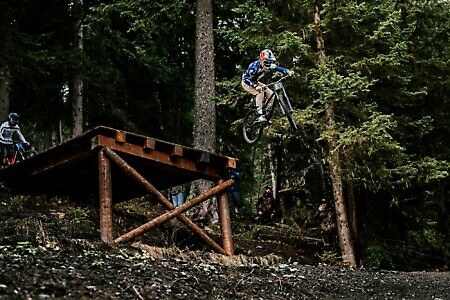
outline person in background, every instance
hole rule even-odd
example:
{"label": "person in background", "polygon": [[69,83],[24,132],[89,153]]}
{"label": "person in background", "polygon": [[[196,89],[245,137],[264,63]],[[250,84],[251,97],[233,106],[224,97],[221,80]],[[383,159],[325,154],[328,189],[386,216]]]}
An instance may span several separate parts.
{"label": "person in background", "polygon": [[0,161],[3,165],[8,163],[14,155],[14,138],[18,139],[21,143],[29,144],[24,137],[20,130],[19,124],[19,115],[13,112],[8,115],[8,120],[4,122],[0,125]]}
{"label": "person in background", "polygon": [[261,224],[266,224],[270,222],[272,217],[272,214],[274,210],[274,202],[275,200],[273,195],[273,191],[271,186],[267,185],[263,194],[258,200],[256,205],[257,213],[256,221]]}
{"label": "person in background", "polygon": [[273,91],[265,86],[265,84],[261,82],[265,75],[274,71],[277,71],[291,76],[295,73],[283,67],[276,65],[276,58],[270,49],[265,49],[260,52],[259,59],[251,63],[245,72],[242,76],[242,80],[241,84],[244,90],[256,97],[256,104],[260,122],[265,122],[267,121],[264,115],[263,109],[262,109],[264,97],[269,98],[273,93]]}
{"label": "person in background", "polygon": [[315,216],[320,225],[322,236],[322,238],[325,250],[330,251],[337,252],[337,228],[335,219],[334,214],[332,210],[328,205],[325,199],[322,199]]}
{"label": "person in background", "polygon": [[170,195],[172,202],[175,207],[177,207],[183,204],[184,202],[184,196],[183,187],[180,185],[179,185],[172,187],[170,190]]}
{"label": "person in background", "polygon": [[234,184],[228,188],[227,193],[230,209],[230,217],[233,219],[236,213],[235,211],[237,208],[238,214],[238,218],[243,219],[244,215],[244,207],[243,202],[241,197],[240,186],[240,173],[235,169],[231,168],[230,170],[229,168],[229,173],[230,179],[234,179]]}

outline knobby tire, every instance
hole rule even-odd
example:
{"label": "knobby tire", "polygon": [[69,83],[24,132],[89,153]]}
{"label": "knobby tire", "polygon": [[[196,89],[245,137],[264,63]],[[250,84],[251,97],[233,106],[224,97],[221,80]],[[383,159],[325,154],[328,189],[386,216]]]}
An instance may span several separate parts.
{"label": "knobby tire", "polygon": [[250,144],[254,144],[260,140],[262,136],[264,126],[260,123],[258,121],[259,116],[256,109],[250,109],[252,110],[248,111],[244,119],[243,126],[243,135],[246,142]]}
{"label": "knobby tire", "polygon": [[288,103],[284,102],[286,101],[286,99],[282,99],[280,102],[283,109],[285,113],[286,118],[287,118],[289,123],[292,130],[297,131],[298,127],[293,118],[293,113],[288,104]]}

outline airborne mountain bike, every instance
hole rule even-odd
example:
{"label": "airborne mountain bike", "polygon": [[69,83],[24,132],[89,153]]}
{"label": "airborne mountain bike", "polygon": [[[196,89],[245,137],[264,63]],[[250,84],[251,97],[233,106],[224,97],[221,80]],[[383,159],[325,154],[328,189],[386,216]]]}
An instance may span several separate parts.
{"label": "airborne mountain bike", "polygon": [[293,118],[293,109],[284,87],[283,80],[290,76],[285,75],[276,81],[266,85],[265,89],[270,86],[273,86],[273,93],[270,98],[266,98],[264,94],[263,107],[263,113],[267,121],[262,122],[258,120],[260,115],[258,114],[256,106],[249,110],[244,118],[243,125],[243,135],[246,142],[253,145],[261,139],[264,128],[265,128],[272,123],[270,121],[273,115],[276,106],[279,105],[281,113],[286,117],[292,129],[297,131],[298,127]]}

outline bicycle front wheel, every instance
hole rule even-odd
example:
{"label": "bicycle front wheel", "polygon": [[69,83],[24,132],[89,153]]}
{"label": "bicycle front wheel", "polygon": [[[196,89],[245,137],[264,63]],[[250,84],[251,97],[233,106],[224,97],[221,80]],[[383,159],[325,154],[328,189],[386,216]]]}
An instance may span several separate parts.
{"label": "bicycle front wheel", "polygon": [[254,144],[259,141],[262,135],[263,131],[263,126],[260,121],[259,123],[258,120],[259,115],[256,110],[257,109],[251,109],[246,115],[244,119],[243,126],[243,135],[246,142],[250,144]]}
{"label": "bicycle front wheel", "polygon": [[294,131],[297,131],[298,127],[296,123],[293,118],[293,112],[289,104],[290,103],[286,103],[286,99],[282,99],[280,102],[285,115],[291,127]]}

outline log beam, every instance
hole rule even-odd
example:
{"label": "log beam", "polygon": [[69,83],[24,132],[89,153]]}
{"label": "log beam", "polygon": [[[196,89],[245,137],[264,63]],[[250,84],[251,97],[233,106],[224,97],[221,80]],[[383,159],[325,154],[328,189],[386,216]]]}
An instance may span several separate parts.
{"label": "log beam", "polygon": [[[180,214],[201,203],[209,199],[219,193],[222,193],[235,182],[231,179],[230,179],[202,194],[184,203],[178,207],[165,213],[150,221],[127,233],[115,239],[114,242],[116,244],[123,243],[128,241],[150,230],[151,228],[180,215]],[[227,255],[232,255],[232,249],[227,251],[228,247],[224,247]]]}
{"label": "log beam", "polygon": [[[122,171],[137,183],[144,187],[148,191],[156,197],[156,199],[166,206],[167,208],[171,210],[175,209],[175,206],[158,190],[141,175],[133,168],[129,165],[118,155],[113,151],[106,146],[103,151],[109,159],[115,163]],[[227,255],[226,251],[206,234],[203,230],[194,223],[187,217],[184,215],[177,215],[177,218],[183,223],[191,230],[205,241],[209,245],[215,249],[219,253]]]}
{"label": "log beam", "polygon": [[111,168],[109,159],[105,155],[103,151],[99,151],[98,155],[99,173],[99,191],[100,213],[100,231],[101,241],[107,243],[112,243],[112,193],[111,172]]}
{"label": "log beam", "polygon": [[[230,213],[227,193],[222,190],[217,197],[219,218],[220,222],[223,247],[226,253],[231,256],[234,255],[234,248],[233,244],[230,217]],[[218,187],[230,181],[234,182],[234,180],[229,180],[224,183],[222,179],[218,181]]]}

